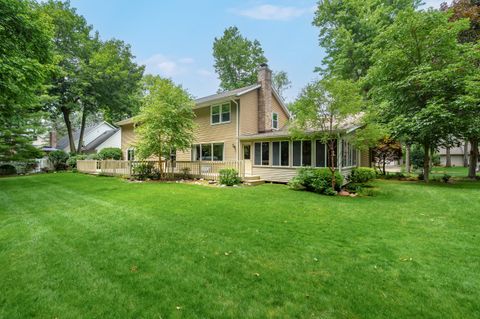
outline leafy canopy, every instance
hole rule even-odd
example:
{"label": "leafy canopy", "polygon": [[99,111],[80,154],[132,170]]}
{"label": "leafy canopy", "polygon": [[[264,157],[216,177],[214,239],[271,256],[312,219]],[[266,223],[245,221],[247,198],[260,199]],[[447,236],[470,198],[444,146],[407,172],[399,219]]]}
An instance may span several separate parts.
{"label": "leafy canopy", "polygon": [[221,38],[215,38],[213,46],[214,68],[220,80],[220,90],[224,91],[231,90],[253,84],[257,82],[257,69],[261,63],[267,63],[267,59],[264,55],[264,52],[259,41],[255,40],[252,41],[242,36],[237,27],[230,27],[225,30]]}
{"label": "leafy canopy", "polygon": [[180,86],[175,84],[169,79],[164,79],[158,76],[146,75],[144,81],[144,85],[145,95],[143,99],[140,114],[135,118],[136,128],[136,132],[139,141],[136,146],[137,153],[141,159],[145,159],[154,156],[161,158],[169,158],[173,151],[178,150],[185,150],[190,148],[193,138],[194,120],[194,114],[193,109],[194,103],[190,95]]}
{"label": "leafy canopy", "polygon": [[52,46],[51,37],[52,29],[47,17],[36,10],[36,3],[28,0],[0,0],[0,7],[0,156],[0,161],[19,160],[31,159],[40,155],[36,149],[32,146],[32,142],[38,133],[42,133],[41,114],[42,116],[41,100],[45,91],[45,81],[52,67]]}

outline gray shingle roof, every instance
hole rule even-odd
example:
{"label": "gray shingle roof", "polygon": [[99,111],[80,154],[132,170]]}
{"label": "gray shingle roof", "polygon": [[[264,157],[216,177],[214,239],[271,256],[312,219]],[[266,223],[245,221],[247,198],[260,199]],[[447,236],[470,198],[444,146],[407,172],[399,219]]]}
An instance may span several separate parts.
{"label": "gray shingle roof", "polygon": [[118,129],[115,129],[107,131],[104,132],[90,143],[83,147],[83,150],[88,151],[93,150],[100,145],[117,132],[120,130]]}
{"label": "gray shingle roof", "polygon": [[195,104],[198,105],[211,102],[213,101],[225,99],[231,97],[239,96],[261,87],[261,85],[259,84],[255,84],[248,86],[229,91],[219,93],[200,98],[195,100]]}

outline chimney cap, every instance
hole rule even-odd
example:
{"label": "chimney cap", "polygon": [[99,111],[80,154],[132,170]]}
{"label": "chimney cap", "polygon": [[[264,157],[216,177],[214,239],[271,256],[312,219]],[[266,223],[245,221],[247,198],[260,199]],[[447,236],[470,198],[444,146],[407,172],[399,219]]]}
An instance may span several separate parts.
{"label": "chimney cap", "polygon": [[268,64],[266,63],[262,63],[261,62],[260,67],[264,68],[268,68]]}

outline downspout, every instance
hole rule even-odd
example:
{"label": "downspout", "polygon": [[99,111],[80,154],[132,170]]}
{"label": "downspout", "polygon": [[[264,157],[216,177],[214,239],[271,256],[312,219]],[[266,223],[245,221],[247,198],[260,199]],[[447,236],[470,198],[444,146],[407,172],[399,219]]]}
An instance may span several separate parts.
{"label": "downspout", "polygon": [[234,104],[235,102],[237,114],[236,117],[236,139],[237,157],[237,162],[241,161],[240,160],[240,151],[239,132],[239,127],[240,115],[239,104],[236,100],[232,99],[231,100]]}

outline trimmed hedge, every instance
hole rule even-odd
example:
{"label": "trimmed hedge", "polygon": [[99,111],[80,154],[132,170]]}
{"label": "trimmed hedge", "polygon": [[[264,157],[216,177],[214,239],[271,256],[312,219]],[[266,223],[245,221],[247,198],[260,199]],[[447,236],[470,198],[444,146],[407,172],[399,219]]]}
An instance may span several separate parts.
{"label": "trimmed hedge", "polygon": [[365,167],[356,167],[358,168],[353,168],[351,174],[348,178],[349,183],[360,184],[364,184],[375,179],[377,176],[375,171],[373,168]]}
{"label": "trimmed hedge", "polygon": [[112,147],[110,148],[105,148],[99,151],[97,155],[98,159],[103,160],[121,160],[122,158],[122,151],[120,148],[116,148]]}
{"label": "trimmed hedge", "polygon": [[336,189],[332,189],[331,185],[332,183],[332,174],[330,170],[326,168],[301,168],[298,173],[289,183],[290,188],[299,190],[304,189],[313,192],[321,194],[330,195],[335,195],[340,188],[343,183],[343,176],[336,170],[335,175]]}
{"label": "trimmed hedge", "polygon": [[241,181],[237,170],[233,168],[224,168],[219,171],[219,183],[227,186],[231,186],[239,184]]}

